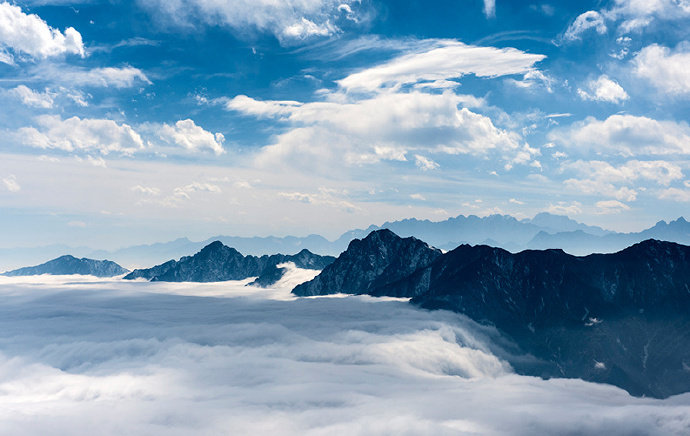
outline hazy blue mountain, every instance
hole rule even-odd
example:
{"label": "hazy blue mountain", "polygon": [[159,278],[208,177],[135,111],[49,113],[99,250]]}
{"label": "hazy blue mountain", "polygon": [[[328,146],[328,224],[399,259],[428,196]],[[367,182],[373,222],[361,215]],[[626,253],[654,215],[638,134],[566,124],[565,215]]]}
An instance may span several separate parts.
{"label": "hazy blue mountain", "polygon": [[565,232],[551,233],[541,231],[526,245],[530,248],[537,249],[559,248],[571,254],[584,255],[595,252],[604,253],[611,253],[647,239],[654,239],[675,242],[687,245],[690,244],[690,223],[682,217],[670,222],[660,221],[654,226],[641,232],[633,233],[618,233],[612,232],[602,235],[597,235],[581,230]]}
{"label": "hazy blue mountain", "polygon": [[614,252],[640,241],[651,238],[687,244],[690,243],[688,224],[683,218],[668,223],[661,221],[651,228],[640,233],[618,233],[579,223],[567,217],[541,212],[532,219],[518,220],[508,215],[494,215],[483,217],[461,215],[438,222],[426,220],[408,219],[384,223],[380,226],[370,226],[366,229],[357,229],[346,232],[333,242],[318,235],[311,235],[304,237],[252,237],[218,236],[197,242],[184,238],[168,242],[128,247],[113,251],[108,251],[57,246],[17,249],[0,249],[0,269],[14,268],[67,252],[90,258],[108,258],[132,269],[159,264],[169,259],[176,259],[198,251],[213,241],[218,240],[244,254],[258,256],[275,253],[296,252],[303,249],[324,255],[338,255],[346,249],[351,240],[363,238],[372,231],[386,228],[403,237],[413,236],[447,252],[462,244],[497,246],[512,252],[517,252],[530,248],[536,249],[561,248],[572,254],[583,255],[595,252]]}
{"label": "hazy blue mountain", "polygon": [[534,218],[522,221],[535,225],[544,231],[554,233],[563,232],[582,231],[589,234],[599,236],[603,236],[612,232],[596,226],[591,226],[583,224],[562,215],[555,215],[547,212],[543,212],[536,215]]}
{"label": "hazy blue mountain", "polygon": [[57,258],[36,266],[25,267],[3,273],[6,276],[26,276],[47,274],[54,275],[70,275],[74,274],[85,275],[91,275],[99,277],[111,277],[127,273],[129,270],[123,268],[116,263],[108,260],[96,260],[84,258],[80,259],[70,255],[64,255]]}
{"label": "hazy blue mountain", "polygon": [[313,280],[296,287],[293,292],[298,295],[330,294],[339,292],[411,298],[413,303],[429,309],[444,309],[463,313],[477,321],[495,326],[527,353],[540,359],[537,364],[520,358],[511,362],[518,371],[531,375],[572,377],[617,385],[636,395],[664,397],[690,390],[690,247],[670,242],[647,240],[614,254],[596,254],[578,258],[559,250],[529,250],[516,254],[495,247],[463,245],[448,253],[418,262],[409,262],[411,245],[418,248],[412,251],[424,253],[422,241],[411,242],[388,232],[383,239],[377,231],[361,241],[353,241],[347,251]]}
{"label": "hazy blue mountain", "polygon": [[273,284],[282,277],[284,270],[277,268],[278,263],[293,262],[298,268],[315,269],[322,269],[335,260],[333,257],[316,255],[305,249],[294,255],[266,255],[259,257],[250,255],[244,256],[234,248],[229,247],[218,241],[214,241],[203,248],[193,256],[186,256],[177,261],[172,260],[148,269],[137,269],[123,278],[128,279],[144,278],[153,281],[184,282],[210,282],[234,280],[240,280],[250,277],[259,277],[257,285],[267,286]]}

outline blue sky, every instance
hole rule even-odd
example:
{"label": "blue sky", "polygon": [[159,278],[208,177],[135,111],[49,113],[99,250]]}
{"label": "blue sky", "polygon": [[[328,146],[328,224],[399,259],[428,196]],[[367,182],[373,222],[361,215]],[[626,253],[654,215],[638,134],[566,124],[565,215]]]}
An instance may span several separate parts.
{"label": "blue sky", "polygon": [[441,220],[454,215],[502,213],[524,218],[546,210],[617,230],[637,230],[687,213],[690,202],[690,3],[686,0],[626,0],[573,2],[313,0],[275,2],[267,0],[89,1],[43,0],[0,3],[0,213],[1,247],[63,243],[109,248],[186,236],[199,239],[216,234],[251,235],[321,234],[332,238],[349,229],[407,217]]}

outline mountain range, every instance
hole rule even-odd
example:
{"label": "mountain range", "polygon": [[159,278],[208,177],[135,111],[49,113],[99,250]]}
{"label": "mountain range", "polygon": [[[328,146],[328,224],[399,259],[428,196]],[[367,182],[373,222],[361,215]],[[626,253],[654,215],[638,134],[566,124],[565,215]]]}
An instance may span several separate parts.
{"label": "mountain range", "polygon": [[108,260],[98,260],[83,258],[80,259],[70,255],[64,255],[37,266],[25,267],[3,273],[2,275],[9,276],[27,276],[47,274],[52,275],[70,275],[74,274],[83,275],[91,275],[99,277],[111,277],[120,275],[130,272],[116,263]]}
{"label": "mountain range", "polygon": [[234,280],[241,280],[251,277],[258,277],[253,284],[260,286],[270,286],[281,278],[285,270],[277,265],[289,262],[294,263],[298,268],[322,270],[336,259],[331,256],[319,256],[305,249],[294,255],[275,254],[258,257],[250,255],[244,256],[237,249],[229,247],[218,241],[214,241],[203,248],[195,255],[182,257],[177,261],[171,260],[159,265],[145,269],[136,269],[123,278],[129,280],[142,278],[153,281],[182,282],[210,282]]}
{"label": "mountain range", "polygon": [[690,245],[690,224],[682,217],[670,222],[660,221],[654,226],[641,232],[621,233],[579,223],[565,216],[541,213],[532,218],[520,220],[508,215],[492,215],[484,217],[460,215],[443,221],[408,219],[390,222],[377,226],[348,231],[335,240],[331,241],[319,235],[311,235],[304,237],[253,237],[217,236],[198,242],[183,237],[169,242],[132,246],[113,251],[95,250],[85,247],[72,248],[60,245],[31,248],[0,248],[0,269],[9,269],[36,262],[68,252],[78,256],[94,258],[109,258],[130,268],[149,266],[196,252],[216,240],[234,248],[247,255],[261,256],[267,254],[297,252],[303,249],[324,255],[337,255],[346,249],[351,240],[364,237],[373,231],[386,228],[403,237],[413,236],[443,250],[451,250],[462,244],[476,245],[481,244],[500,247],[512,252],[517,252],[527,249],[560,248],[571,254],[578,255],[615,252],[635,243],[648,239],[665,240]]}
{"label": "mountain range", "polygon": [[545,377],[570,377],[618,385],[634,395],[665,397],[690,390],[690,247],[670,242],[646,240],[616,253],[576,257],[559,250],[528,250],[515,254],[496,247],[462,245],[444,254],[415,238],[401,238],[388,230],[379,230],[360,240],[353,240],[347,250],[315,278],[294,288],[293,293],[300,296],[344,293],[411,298],[412,303],[428,309],[443,309],[462,313],[479,322],[493,325],[518,346],[522,353],[508,359],[518,372]]}

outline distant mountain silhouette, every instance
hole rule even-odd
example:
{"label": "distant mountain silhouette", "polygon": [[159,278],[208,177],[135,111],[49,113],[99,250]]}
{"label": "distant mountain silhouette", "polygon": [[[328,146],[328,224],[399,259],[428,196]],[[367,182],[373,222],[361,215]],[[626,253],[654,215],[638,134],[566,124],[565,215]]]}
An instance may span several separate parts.
{"label": "distant mountain silhouette", "polygon": [[515,253],[529,248],[535,249],[560,248],[571,254],[584,255],[597,252],[606,253],[618,251],[630,245],[650,238],[686,244],[690,244],[690,227],[683,217],[669,223],[661,221],[651,228],[637,233],[618,233],[579,223],[567,217],[548,213],[539,213],[534,218],[520,220],[507,215],[493,215],[482,217],[461,215],[437,222],[427,220],[409,219],[384,223],[346,232],[333,242],[317,234],[304,237],[253,237],[217,236],[198,242],[183,238],[168,242],[128,247],[113,251],[94,250],[86,247],[73,248],[62,246],[51,246],[31,248],[14,248],[0,249],[0,268],[13,268],[31,263],[49,256],[67,252],[90,258],[108,258],[131,268],[153,265],[197,252],[213,241],[218,240],[246,255],[260,256],[274,253],[297,252],[303,249],[323,255],[337,255],[346,249],[351,240],[364,237],[374,230],[388,229],[403,237],[413,236],[441,249],[449,251],[462,244],[497,246]]}
{"label": "distant mountain silhouette", "polygon": [[128,279],[144,278],[153,281],[182,282],[210,282],[234,280],[240,280],[256,276],[262,278],[255,284],[265,286],[273,284],[282,277],[284,271],[278,271],[277,265],[287,262],[293,262],[298,268],[315,269],[322,269],[336,259],[332,257],[315,255],[307,250],[303,250],[294,255],[285,255],[279,254],[268,256],[244,256],[234,248],[228,247],[219,241],[214,241],[200,250],[196,255],[183,257],[178,261],[172,260],[148,269],[137,269],[123,278]]}
{"label": "distant mountain silhouette", "polygon": [[530,248],[539,249],[559,248],[572,254],[584,255],[595,252],[608,253],[618,251],[635,243],[650,239],[654,239],[675,242],[687,245],[690,244],[690,223],[681,217],[668,223],[660,221],[654,226],[641,232],[631,233],[610,233],[602,235],[598,235],[581,230],[552,233],[541,231],[526,245]]}
{"label": "distant mountain silhouette", "polygon": [[[514,254],[496,247],[463,245],[443,255],[429,256],[422,241],[402,239],[389,232],[382,238],[380,232],[374,232],[361,241],[353,241],[347,251],[313,280],[296,287],[293,291],[296,295],[348,293],[412,298],[413,303],[429,309],[444,309],[463,313],[477,321],[494,325],[524,351],[540,359],[539,365],[518,359],[511,362],[519,372],[548,377],[555,376],[574,377],[617,385],[636,395],[664,397],[690,390],[690,247],[668,242],[647,240],[614,254],[597,254],[578,258],[559,250],[529,250]],[[421,261],[408,262],[411,257]]]}
{"label": "distant mountain silhouette", "polygon": [[21,268],[4,273],[5,276],[27,276],[47,274],[54,275],[70,275],[74,274],[85,275],[91,275],[99,277],[111,277],[127,273],[129,270],[123,268],[115,262],[104,260],[96,260],[84,258],[79,259],[69,255],[64,255],[42,264],[34,266]]}

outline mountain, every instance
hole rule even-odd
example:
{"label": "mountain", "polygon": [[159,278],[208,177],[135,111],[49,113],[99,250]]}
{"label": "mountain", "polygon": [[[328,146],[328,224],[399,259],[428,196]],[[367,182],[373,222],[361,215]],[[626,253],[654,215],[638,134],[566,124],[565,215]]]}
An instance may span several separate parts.
{"label": "mountain", "polygon": [[173,241],[128,247],[112,251],[96,250],[85,247],[47,246],[28,248],[0,248],[0,270],[14,268],[67,252],[80,256],[92,258],[109,258],[131,269],[161,263],[168,259],[177,259],[190,253],[194,253],[216,240],[234,248],[246,255],[260,256],[275,253],[296,252],[303,249],[324,255],[337,255],[346,249],[351,240],[364,238],[374,230],[388,229],[403,237],[415,237],[443,250],[449,251],[462,244],[497,246],[513,252],[529,249],[560,248],[571,254],[584,255],[596,252],[611,253],[649,238],[690,244],[690,225],[682,218],[670,222],[660,221],[652,228],[636,233],[618,233],[579,223],[565,216],[541,213],[532,218],[520,220],[508,215],[492,215],[484,217],[460,215],[440,221],[405,219],[348,231],[332,242],[319,235],[274,237],[255,237],[217,236],[201,241],[192,241],[186,238],[180,238]]}
{"label": "mountain", "polygon": [[620,233],[610,232],[601,236],[582,229],[572,231],[551,233],[541,230],[532,240],[527,243],[528,248],[536,249],[560,248],[569,253],[579,255],[586,255],[594,252],[609,253],[619,251],[633,244],[649,239],[654,239],[675,242],[687,245],[690,244],[690,223],[681,217],[676,220],[668,222],[660,221],[654,226],[641,232],[627,233]]}
{"label": "mountain", "polygon": [[362,240],[356,239],[351,241],[346,251],[320,273],[315,279],[297,286],[292,292],[300,296],[320,295],[331,293],[375,293],[377,289],[406,277],[418,269],[428,265],[441,255],[441,251],[415,238],[400,238],[388,229],[374,231]]}
{"label": "mountain", "polygon": [[153,281],[182,282],[210,282],[234,280],[240,280],[250,277],[258,276],[262,279],[254,282],[258,285],[268,286],[274,283],[282,277],[284,270],[279,271],[277,265],[287,262],[293,262],[298,268],[313,269],[322,269],[335,260],[333,257],[316,255],[305,249],[294,255],[284,255],[280,254],[258,257],[250,255],[244,256],[234,248],[229,247],[218,241],[214,241],[200,250],[196,255],[183,257],[178,261],[172,260],[148,269],[138,269],[125,276],[124,279],[144,278]]}
{"label": "mountain", "polygon": [[85,275],[91,275],[99,277],[111,277],[127,273],[129,270],[123,268],[116,263],[108,260],[96,260],[84,258],[79,259],[69,255],[64,255],[57,258],[36,266],[26,267],[3,273],[2,275],[9,276],[27,276],[47,274],[54,275],[70,275],[74,274]]}
{"label": "mountain", "polygon": [[[297,295],[325,294],[338,292],[412,298],[412,303],[428,309],[443,309],[462,313],[479,322],[492,325],[517,344],[523,352],[538,358],[536,364],[522,357],[509,360],[518,372],[545,377],[571,377],[613,384],[628,390],[631,394],[664,397],[690,390],[690,247],[668,242],[647,240],[616,253],[576,257],[559,250],[529,250],[514,254],[496,247],[463,245],[448,253],[438,256],[428,265],[412,264],[408,270],[421,265],[406,276],[394,252],[404,239],[388,235],[382,246],[366,244],[364,250],[354,240],[349,249],[311,282],[321,286],[305,284],[296,287],[293,292]],[[387,254],[377,262],[377,271],[395,270],[391,280],[380,280],[378,274],[371,274],[370,261],[364,262],[355,258],[371,259],[383,251]],[[365,278],[354,286],[348,285],[350,277],[359,275]],[[408,253],[403,251],[400,255],[404,259]]]}

